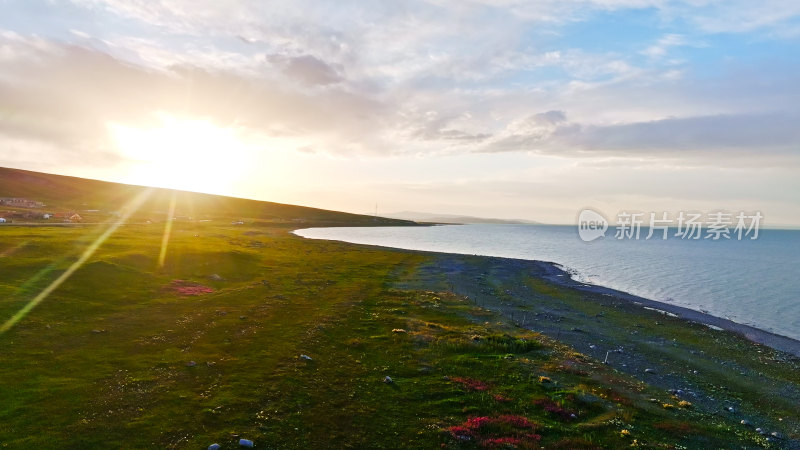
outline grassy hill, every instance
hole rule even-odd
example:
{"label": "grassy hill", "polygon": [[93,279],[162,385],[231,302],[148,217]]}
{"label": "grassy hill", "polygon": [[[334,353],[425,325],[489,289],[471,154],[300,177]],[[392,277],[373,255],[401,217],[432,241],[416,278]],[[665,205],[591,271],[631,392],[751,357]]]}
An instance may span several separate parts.
{"label": "grassy hill", "polygon": [[[197,219],[213,219],[282,222],[307,222],[332,225],[347,224],[367,226],[372,225],[413,225],[411,221],[384,218],[269,202],[157,188],[152,188],[7,168],[0,168],[0,197],[17,197],[46,203],[42,211],[73,211],[98,221],[121,209],[128,201],[147,189],[152,189],[153,193],[134,216],[134,220],[162,220],[169,209],[171,199],[175,194],[177,206],[174,216]],[[21,209],[0,206],[0,211]]]}

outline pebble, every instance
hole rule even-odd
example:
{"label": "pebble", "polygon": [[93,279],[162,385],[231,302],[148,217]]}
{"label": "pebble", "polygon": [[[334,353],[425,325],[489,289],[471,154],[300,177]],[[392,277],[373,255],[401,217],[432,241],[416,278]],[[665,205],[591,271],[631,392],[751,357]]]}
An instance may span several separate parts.
{"label": "pebble", "polygon": [[393,379],[389,376],[385,376],[385,378],[383,380],[384,383],[389,384],[393,383]]}
{"label": "pebble", "polygon": [[734,411],[736,410],[732,407],[727,407],[726,410],[732,413],[736,412]]}
{"label": "pebble", "polygon": [[240,439],[239,442],[239,446],[243,447],[252,448],[254,447],[253,441],[246,439]]}
{"label": "pebble", "polygon": [[755,429],[756,432],[762,435],[766,434],[766,432],[761,428],[759,427]]}
{"label": "pebble", "polygon": [[782,440],[785,438],[783,434],[779,432],[775,431],[769,434],[776,439]]}
{"label": "pebble", "polygon": [[651,374],[655,374],[657,372],[654,369],[648,368],[643,372]]}
{"label": "pebble", "polygon": [[739,422],[743,425],[749,427],[752,425],[751,422],[745,419],[743,419]]}
{"label": "pebble", "polygon": [[216,443],[215,443],[208,446],[208,450],[217,450],[221,449],[221,445]]}
{"label": "pebble", "polygon": [[310,361],[313,359],[309,356],[304,354],[301,354],[299,357],[299,358],[305,360]]}
{"label": "pebble", "polygon": [[596,347],[596,345],[592,344],[590,345],[589,346],[590,349],[595,349]]}

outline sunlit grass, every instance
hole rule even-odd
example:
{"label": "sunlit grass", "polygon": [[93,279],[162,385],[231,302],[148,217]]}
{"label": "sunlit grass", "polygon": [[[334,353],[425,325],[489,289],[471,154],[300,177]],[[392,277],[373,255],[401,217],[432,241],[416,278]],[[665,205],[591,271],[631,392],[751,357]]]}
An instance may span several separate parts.
{"label": "sunlit grass", "polygon": [[[127,204],[125,206],[126,213],[120,217],[113,223],[108,226],[82,253],[79,258],[37,295],[34,297],[0,326],[0,335],[8,331],[38,305],[48,297],[51,293],[57,289],[88,261],[106,240],[133,214],[137,211],[139,206],[151,195],[151,190],[144,190]],[[32,278],[32,281],[37,281],[49,273],[53,269],[52,265],[47,267]]]}

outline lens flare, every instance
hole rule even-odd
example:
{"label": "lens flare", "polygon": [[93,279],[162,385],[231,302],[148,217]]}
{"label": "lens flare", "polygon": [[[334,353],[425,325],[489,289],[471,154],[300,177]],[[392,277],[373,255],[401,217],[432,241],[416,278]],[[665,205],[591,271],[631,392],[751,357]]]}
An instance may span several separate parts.
{"label": "lens flare", "polygon": [[176,204],[176,192],[173,191],[170,203],[161,244],[158,263],[159,268],[162,268],[165,262],[166,255],[172,227],[174,219],[174,215]]}
{"label": "lens flare", "polygon": [[153,189],[145,189],[125,206],[124,210],[126,211],[118,220],[113,223],[85,249],[78,260],[73,263],[70,267],[15,314],[0,326],[0,336],[8,331],[21,320],[34,308],[43,301],[62,284],[67,280],[83,265],[91,258],[96,251],[132,214],[136,212],[141,205],[152,193]]}

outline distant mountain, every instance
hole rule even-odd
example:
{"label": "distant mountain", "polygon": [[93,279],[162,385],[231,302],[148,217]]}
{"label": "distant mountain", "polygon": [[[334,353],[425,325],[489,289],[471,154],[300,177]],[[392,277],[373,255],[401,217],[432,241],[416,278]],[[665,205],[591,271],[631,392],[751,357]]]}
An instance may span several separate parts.
{"label": "distant mountain", "polygon": [[[197,219],[239,220],[311,224],[332,226],[339,225],[369,226],[374,225],[415,225],[409,221],[355,214],[263,201],[151,187],[152,193],[131,218],[132,221],[143,220],[164,220],[172,198],[176,198],[175,216]],[[16,206],[0,206],[0,212],[9,210],[48,212],[76,211],[83,215],[87,212],[98,218],[115,215],[129,201],[147,188],[147,187],[5,168],[0,167],[0,199],[15,198],[27,201],[45,203],[41,207],[20,209]]]}
{"label": "distant mountain", "polygon": [[507,219],[485,218],[461,215],[442,214],[406,211],[384,214],[383,217],[420,222],[446,223],[459,224],[542,224],[539,222],[521,219]]}

